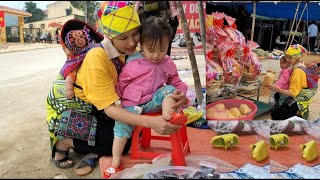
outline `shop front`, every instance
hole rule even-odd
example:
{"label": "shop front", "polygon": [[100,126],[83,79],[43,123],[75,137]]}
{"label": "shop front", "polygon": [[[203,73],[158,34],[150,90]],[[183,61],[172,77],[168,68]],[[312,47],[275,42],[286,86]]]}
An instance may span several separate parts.
{"label": "shop front", "polygon": [[24,17],[29,17],[33,15],[29,13],[21,10],[20,10],[4,6],[0,6],[0,43],[6,43],[11,42],[24,43],[24,33],[23,29],[24,23]]}

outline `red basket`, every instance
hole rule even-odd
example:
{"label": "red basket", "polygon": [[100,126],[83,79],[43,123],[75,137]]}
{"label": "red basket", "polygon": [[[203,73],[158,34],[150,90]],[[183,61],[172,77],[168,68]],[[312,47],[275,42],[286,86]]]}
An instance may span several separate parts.
{"label": "red basket", "polygon": [[208,109],[217,104],[222,103],[226,106],[224,107],[228,109],[235,107],[240,108],[238,107],[242,104],[246,104],[252,111],[250,114],[245,116],[241,118],[227,119],[221,119],[213,118],[207,115],[206,114],[206,119],[209,120],[253,120],[258,108],[257,107],[252,101],[239,99],[230,99],[226,100],[222,100],[211,103],[206,106],[206,109]]}

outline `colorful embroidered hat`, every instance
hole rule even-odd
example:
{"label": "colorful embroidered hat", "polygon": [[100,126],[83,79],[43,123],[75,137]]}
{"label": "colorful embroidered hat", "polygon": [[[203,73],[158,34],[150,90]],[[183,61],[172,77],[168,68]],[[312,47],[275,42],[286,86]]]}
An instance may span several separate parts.
{"label": "colorful embroidered hat", "polygon": [[[62,28],[61,33],[61,45],[69,51],[73,52],[73,48],[75,51],[72,53],[77,53],[75,52],[81,50],[81,48],[86,47],[80,42],[78,42],[79,47],[75,47],[77,46],[74,41],[71,43],[67,37],[73,34],[74,37],[85,38],[88,40],[88,43],[92,43],[93,41],[97,43],[100,43],[103,39],[104,38],[102,34],[98,33],[95,29],[86,23],[82,21],[74,19],[70,19],[72,20],[67,21]],[[74,31],[74,33],[71,32]]]}
{"label": "colorful embroidered hat", "polygon": [[66,22],[63,27],[61,31],[61,44],[67,56],[67,60],[59,73],[65,78],[69,75],[72,70],[79,67],[82,61],[87,53],[91,48],[99,46],[99,43],[104,39],[103,35],[95,31],[93,27],[82,21],[73,19]]}
{"label": "colorful embroidered hat", "polygon": [[125,33],[140,26],[140,20],[138,15],[130,1],[105,1],[100,3],[95,12],[95,18],[97,19],[99,26],[100,30],[110,39],[111,39],[123,33]]}
{"label": "colorful embroidered hat", "polygon": [[73,30],[67,33],[66,37],[65,38],[65,42],[64,42],[68,49],[73,51],[77,51],[84,47],[96,42],[92,39],[89,33],[90,33],[90,31],[86,26],[81,30]]}

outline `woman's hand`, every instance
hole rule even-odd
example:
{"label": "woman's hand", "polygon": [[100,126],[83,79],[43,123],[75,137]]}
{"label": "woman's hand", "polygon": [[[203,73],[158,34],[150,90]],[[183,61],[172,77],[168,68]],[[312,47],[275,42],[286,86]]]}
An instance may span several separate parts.
{"label": "woman's hand", "polygon": [[185,93],[180,90],[176,89],[178,90],[175,90],[171,96],[171,97],[177,101],[172,107],[172,108],[177,109],[184,105],[188,104],[187,103],[188,98],[187,98]]}
{"label": "woman's hand", "polygon": [[148,121],[149,125],[149,127],[157,132],[158,134],[163,135],[169,135],[173,133],[181,127],[180,125],[175,125],[168,122],[161,116],[150,116],[150,121]]}

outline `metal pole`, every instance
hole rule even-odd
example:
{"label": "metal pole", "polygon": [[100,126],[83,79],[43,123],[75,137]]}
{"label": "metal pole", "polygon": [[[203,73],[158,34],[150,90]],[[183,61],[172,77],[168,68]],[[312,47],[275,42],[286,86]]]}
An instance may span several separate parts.
{"label": "metal pole", "polygon": [[255,22],[256,10],[256,2],[253,2],[253,13],[252,22],[251,37],[251,41],[253,41],[254,33]]}

